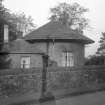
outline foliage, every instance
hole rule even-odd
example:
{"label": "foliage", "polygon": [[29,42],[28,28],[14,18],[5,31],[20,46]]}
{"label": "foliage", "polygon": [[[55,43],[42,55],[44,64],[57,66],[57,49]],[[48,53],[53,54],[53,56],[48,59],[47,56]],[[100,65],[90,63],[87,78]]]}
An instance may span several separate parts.
{"label": "foliage", "polygon": [[[0,2],[0,51],[3,49],[4,43],[3,44],[4,38],[4,24],[7,24],[9,27],[9,41],[12,41],[17,39],[17,38],[20,34],[21,33],[23,32],[25,34],[29,32],[34,28],[35,28],[35,26],[31,17],[32,16],[27,17],[24,13],[19,14],[11,13],[8,9],[3,6],[2,2]],[[0,54],[0,66],[1,68],[5,66],[8,66],[6,65],[10,63],[6,61],[7,55],[5,56],[1,56]]]}
{"label": "foliage", "polygon": [[8,59],[8,55],[6,54],[0,54],[0,69],[8,69],[11,63],[11,59]]}
{"label": "foliage", "polygon": [[85,65],[104,65],[105,63],[105,32],[102,32],[101,35],[99,43],[100,43],[99,48],[97,50],[96,54],[92,56],[90,56],[90,58],[86,60]]}
{"label": "foliage", "polygon": [[100,44],[100,45],[97,51],[97,54],[102,55],[104,55],[105,53],[105,32],[102,32],[101,36],[102,35],[99,42]]}
{"label": "foliage", "polygon": [[[97,89],[94,87],[100,87],[98,88],[103,89],[102,86],[105,88],[105,70],[102,69],[105,68],[105,67],[99,66],[95,66],[91,68],[90,67],[78,69],[72,69],[74,70],[69,69],[65,70],[66,69],[62,70],[60,68],[56,68],[56,71],[50,71],[50,68],[48,68],[47,81],[47,90],[50,91],[63,89],[68,91],[70,88],[70,93],[76,92],[80,92],[82,88],[83,89],[86,91],[86,90]],[[37,69],[28,70],[24,70],[14,69],[13,71],[0,71],[0,95],[5,95],[9,96],[13,95],[26,93],[31,92],[39,92],[41,91],[42,83],[42,75],[41,73],[42,69],[40,69],[40,70],[36,68]],[[38,72],[39,70],[40,72],[40,73]],[[15,73],[14,71],[15,70]]]}
{"label": "foliage", "polygon": [[77,3],[71,4],[64,3],[60,3],[59,5],[55,7],[50,9],[52,15],[51,15],[50,19],[53,20],[60,21],[64,24],[68,24],[70,27],[75,29],[79,31],[83,31],[83,29],[85,29],[88,25],[88,18],[87,20],[84,16],[84,13],[88,11],[88,9],[81,6]]}
{"label": "foliage", "polygon": [[[85,75],[85,73],[81,71],[76,71],[78,72],[74,71],[76,72],[70,71],[62,71],[64,72],[60,72],[56,74],[55,73],[51,73],[55,76],[51,77],[48,77],[52,79],[47,83],[49,83],[48,87],[53,90],[60,89],[65,89],[76,88],[81,87],[86,85],[87,81],[87,80],[84,75]],[[54,81],[53,79],[54,77]]]}
{"label": "foliage", "polygon": [[92,56],[88,59],[86,60],[85,65],[104,65],[105,61],[105,56],[101,55],[100,56],[94,55]]}
{"label": "foliage", "polygon": [[[85,63],[85,65],[89,65],[87,66],[92,65],[102,65],[100,66],[105,65],[105,56],[104,55],[100,55],[96,56],[98,55],[94,55],[92,56],[88,59],[87,60]],[[92,79],[96,78],[97,82],[102,83],[100,82],[105,82],[105,71],[101,70],[98,70],[94,71],[88,72],[88,74],[90,77],[90,79],[88,80],[92,81]],[[91,79],[91,77],[92,77],[92,78]]]}
{"label": "foliage", "polygon": [[100,45],[98,49],[97,50],[96,54],[92,56],[88,59],[86,60],[85,65],[104,65],[105,63],[105,32],[103,32],[101,33],[100,42],[99,40]]}
{"label": "foliage", "polygon": [[1,31],[0,29],[1,33],[0,36],[4,34],[3,33],[4,24],[8,24],[9,26],[9,31],[10,33],[8,34],[12,36],[11,40],[12,38],[12,40],[16,39],[16,35],[17,37],[19,33],[22,32],[25,34],[26,34],[31,31],[31,30],[35,28],[35,26],[33,22],[33,20],[31,16],[27,16],[23,13],[17,13],[19,14],[15,13],[12,13],[6,8],[1,4],[0,5],[0,27]]}
{"label": "foliage", "polygon": [[[9,22],[9,18],[10,14],[9,10],[2,5],[2,2],[0,2],[0,51],[2,51],[4,44],[3,42],[4,38],[4,24],[8,24],[9,26],[10,31],[9,32],[10,36],[10,40],[15,40],[16,38],[16,31],[15,30],[13,31],[10,30],[13,29],[11,30],[15,29],[13,28],[11,23]],[[3,55],[5,54],[0,53],[0,69],[4,68],[8,68],[10,63],[10,60],[7,60],[8,56],[7,58],[8,55]]]}
{"label": "foliage", "polygon": [[14,28],[15,26],[15,30],[18,32],[23,32],[25,34],[29,33],[31,31],[35,28],[35,25],[34,25],[32,17],[30,16],[27,17],[24,13],[20,13],[16,14],[15,13],[11,14],[9,17],[8,15],[9,18],[8,19],[10,23],[11,23]]}
{"label": "foliage", "polygon": [[38,80],[38,74],[36,75],[32,75],[28,74],[27,76],[25,75],[20,75],[22,76],[18,75],[11,75],[1,76],[0,79],[0,95],[3,96],[10,96],[18,94],[26,93],[32,91],[36,92],[40,91],[40,86],[38,85],[40,85],[39,81],[41,80]]}

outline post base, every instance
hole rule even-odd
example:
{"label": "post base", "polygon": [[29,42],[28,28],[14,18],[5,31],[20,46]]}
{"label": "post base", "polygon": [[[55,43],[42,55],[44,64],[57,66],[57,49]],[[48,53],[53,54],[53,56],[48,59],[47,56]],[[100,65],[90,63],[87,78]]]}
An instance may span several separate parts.
{"label": "post base", "polygon": [[[55,105],[56,105],[55,99],[54,95],[50,92],[46,92],[45,94],[40,96],[39,101],[39,103],[50,102],[54,104],[53,105]],[[51,105],[52,105],[53,104],[50,104]]]}

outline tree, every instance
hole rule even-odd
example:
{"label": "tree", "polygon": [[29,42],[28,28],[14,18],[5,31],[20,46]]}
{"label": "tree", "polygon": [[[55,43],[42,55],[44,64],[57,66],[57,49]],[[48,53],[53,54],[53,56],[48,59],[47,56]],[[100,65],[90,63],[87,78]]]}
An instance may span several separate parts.
{"label": "tree", "polygon": [[86,59],[85,65],[104,65],[105,63],[105,56],[101,55],[96,56],[98,55],[94,55],[90,57],[91,58]]}
{"label": "tree", "polygon": [[15,40],[16,38],[16,32],[17,32],[14,26],[13,27],[13,23],[11,23],[9,18],[11,15],[10,11],[6,8],[4,7],[2,3],[0,3],[0,40],[1,38],[0,42],[1,44],[0,49],[2,49],[4,37],[4,24],[7,24],[9,27],[9,32],[10,38],[11,40]]}
{"label": "tree", "polygon": [[[0,52],[3,48],[4,42],[3,44],[4,38],[4,24],[7,24],[9,27],[9,41],[11,41],[16,40],[20,32],[28,33],[28,32],[34,28],[35,28],[35,26],[31,17],[30,16],[28,17],[23,13],[19,14],[11,13],[8,9],[3,6],[2,1],[4,0],[0,0]],[[0,68],[8,67],[8,66],[10,62],[10,60],[6,61],[8,60],[6,59],[8,55],[2,54],[4,55],[0,55]]]}
{"label": "tree", "polygon": [[3,38],[4,32],[3,34],[4,24],[7,24],[9,27],[9,35],[10,41],[15,40],[20,32],[24,32],[22,33],[26,34],[31,31],[35,28],[35,23],[34,25],[33,20],[31,16],[27,16],[23,13],[18,13],[20,14],[15,13],[11,13],[8,9],[4,7],[2,3],[3,1],[4,0],[0,0],[0,43],[3,43]]}
{"label": "tree", "polygon": [[22,33],[26,34],[33,30],[34,28],[35,30],[35,23],[34,25],[33,20],[31,16],[28,16],[28,17],[23,13],[16,14],[18,13],[15,14],[14,12],[12,15],[11,13],[8,17],[8,20],[12,25],[15,29],[12,30],[16,30],[18,32],[24,32]]}
{"label": "tree", "polygon": [[[33,20],[31,16],[27,16],[23,13],[12,13],[6,8],[1,4],[3,3],[0,3],[0,28],[1,34],[0,35],[3,35],[3,28],[4,24],[8,24],[9,28],[9,33],[10,31],[9,36],[10,34],[10,40],[15,40],[19,33],[22,32],[25,34],[26,34],[31,31],[35,28],[35,23],[34,25]],[[0,38],[0,39],[4,39],[2,38]]]}
{"label": "tree", "polygon": [[[97,69],[94,71],[93,69],[90,73],[90,71],[87,72],[88,76],[88,81],[90,81],[97,80],[98,83],[104,83],[105,81],[105,73],[104,69]],[[92,56],[88,59],[86,60],[85,65],[88,66],[92,65],[97,66],[98,66],[102,67],[100,66],[104,67],[105,63],[105,56],[103,55],[94,55]],[[90,79],[89,80],[89,78],[90,78]],[[93,79],[94,80],[92,80],[92,79]]]}
{"label": "tree", "polygon": [[51,13],[50,21],[51,20],[60,21],[64,24],[67,24],[71,27],[69,28],[73,28],[81,32],[82,30],[86,28],[87,25],[88,27],[88,18],[87,20],[84,16],[84,13],[88,11],[88,9],[81,6],[77,3],[71,4],[64,3],[60,3],[59,5],[55,7],[50,9]]}
{"label": "tree", "polygon": [[102,32],[102,35],[99,42],[100,44],[100,45],[97,51],[97,54],[101,55],[105,55],[105,32]]}
{"label": "tree", "polygon": [[[11,26],[8,21],[8,15],[10,15],[10,14],[7,8],[4,7],[2,3],[3,1],[4,0],[0,0],[0,52],[2,51],[4,43],[3,44],[4,36],[4,24],[9,24],[7,25]],[[0,53],[0,70],[1,69],[9,67],[10,62],[11,61],[7,59],[8,55],[3,53]],[[10,31],[11,35],[12,35],[13,39],[16,39],[16,35],[12,33],[14,32]]]}

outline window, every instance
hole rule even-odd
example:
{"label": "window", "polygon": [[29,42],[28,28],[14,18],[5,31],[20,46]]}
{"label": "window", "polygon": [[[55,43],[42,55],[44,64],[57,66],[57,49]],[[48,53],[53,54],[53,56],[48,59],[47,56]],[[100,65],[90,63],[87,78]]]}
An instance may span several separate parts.
{"label": "window", "polygon": [[74,65],[74,54],[71,52],[63,52],[62,59],[62,66],[67,67],[73,67]]}
{"label": "window", "polygon": [[21,60],[21,68],[30,68],[30,57],[26,56],[24,57],[22,57]]}

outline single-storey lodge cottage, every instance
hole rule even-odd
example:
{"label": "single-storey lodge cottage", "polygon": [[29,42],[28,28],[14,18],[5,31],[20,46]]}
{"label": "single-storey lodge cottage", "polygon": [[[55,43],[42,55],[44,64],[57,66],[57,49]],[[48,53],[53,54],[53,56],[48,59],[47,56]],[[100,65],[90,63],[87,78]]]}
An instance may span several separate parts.
{"label": "single-storey lodge cottage", "polygon": [[14,41],[9,43],[9,52],[11,52],[10,56],[9,57],[11,60],[11,67],[16,68],[29,68],[38,67],[42,67],[43,63],[42,56],[44,54],[48,55],[48,64],[49,66],[66,67],[82,66],[84,63],[84,50],[85,44],[89,44],[94,42],[94,41],[78,32],[69,28],[67,25],[63,25],[62,23],[54,21],[52,21],[35,30],[31,32],[22,39],[18,39]]}
{"label": "single-storey lodge cottage", "polygon": [[24,39],[31,44],[33,44],[37,48],[41,50],[47,54],[48,54],[49,58],[49,66],[68,67],[79,66],[82,66],[84,63],[84,45],[87,44],[93,43],[94,41],[78,32],[71,29],[66,25],[64,25],[60,22],[54,21],[52,21],[48,23],[26,35]]}

